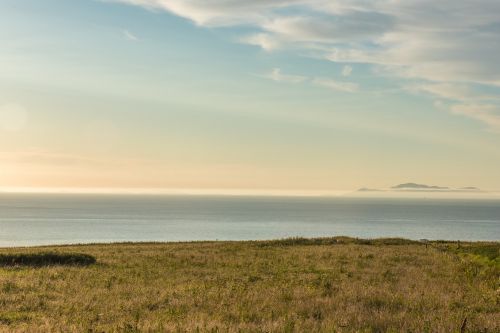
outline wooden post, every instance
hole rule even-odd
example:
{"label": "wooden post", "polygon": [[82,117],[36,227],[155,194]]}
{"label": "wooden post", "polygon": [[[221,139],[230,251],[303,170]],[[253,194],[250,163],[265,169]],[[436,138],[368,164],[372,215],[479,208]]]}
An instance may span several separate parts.
{"label": "wooden post", "polygon": [[464,333],[466,332],[467,318],[468,317],[465,317],[460,328],[460,333]]}

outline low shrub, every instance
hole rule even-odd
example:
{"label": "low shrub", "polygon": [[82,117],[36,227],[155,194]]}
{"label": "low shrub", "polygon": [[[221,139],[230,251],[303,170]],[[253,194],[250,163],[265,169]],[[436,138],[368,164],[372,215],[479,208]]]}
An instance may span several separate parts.
{"label": "low shrub", "polygon": [[87,254],[75,253],[66,253],[47,252],[43,253],[0,254],[0,266],[28,266],[35,267],[59,265],[80,266],[84,266],[94,264],[96,261],[95,257]]}

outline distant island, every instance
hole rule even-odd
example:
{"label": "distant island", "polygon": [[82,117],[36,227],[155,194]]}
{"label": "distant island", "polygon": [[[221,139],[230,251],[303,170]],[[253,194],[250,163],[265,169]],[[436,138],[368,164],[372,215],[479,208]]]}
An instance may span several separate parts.
{"label": "distant island", "polygon": [[445,190],[449,189],[449,187],[435,186],[427,185],[423,184],[411,183],[405,183],[401,184],[391,187],[393,189],[430,189]]}
{"label": "distant island", "polygon": [[378,189],[363,187],[358,189],[357,192],[389,192],[393,191],[420,192],[482,192],[479,188],[472,186],[463,187],[457,188],[453,188],[445,186],[430,185],[408,182],[395,185],[387,189]]}
{"label": "distant island", "polygon": [[379,189],[364,188],[360,188],[359,190],[358,188],[358,192],[379,192],[384,191]]}

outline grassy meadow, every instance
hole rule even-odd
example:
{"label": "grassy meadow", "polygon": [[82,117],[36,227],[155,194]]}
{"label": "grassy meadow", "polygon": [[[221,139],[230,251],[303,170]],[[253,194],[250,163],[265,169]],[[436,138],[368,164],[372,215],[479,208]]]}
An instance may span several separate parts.
{"label": "grassy meadow", "polygon": [[500,243],[415,242],[398,239],[365,240],[338,237],[318,239],[291,239],[257,242],[130,243],[0,249],[0,332],[500,332]]}

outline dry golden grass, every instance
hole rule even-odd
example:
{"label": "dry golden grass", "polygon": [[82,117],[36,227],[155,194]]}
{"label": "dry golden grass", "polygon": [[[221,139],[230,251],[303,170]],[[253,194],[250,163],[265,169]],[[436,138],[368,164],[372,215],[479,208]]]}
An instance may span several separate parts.
{"label": "dry golden grass", "polygon": [[220,242],[92,245],[34,248],[0,249],[0,254],[19,254],[47,252],[66,254],[81,253],[95,256],[97,263],[86,266],[61,265],[0,267],[0,332],[183,332],[187,331],[216,332],[458,332],[467,317],[466,332],[500,332],[499,271],[499,243],[473,243],[467,244],[435,243],[428,246],[401,240],[362,241],[345,238],[315,240],[300,239],[264,242]]}

